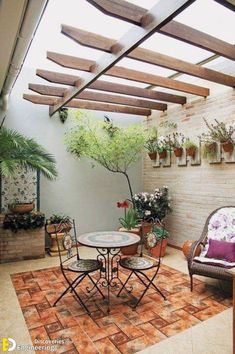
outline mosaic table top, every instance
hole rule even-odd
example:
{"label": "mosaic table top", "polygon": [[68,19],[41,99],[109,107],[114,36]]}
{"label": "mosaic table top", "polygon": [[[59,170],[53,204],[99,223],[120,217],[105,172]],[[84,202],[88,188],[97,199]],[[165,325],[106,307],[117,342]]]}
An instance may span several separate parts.
{"label": "mosaic table top", "polygon": [[99,248],[120,248],[126,246],[132,245],[137,243],[140,241],[140,237],[137,235],[130,233],[126,232],[110,231],[99,231],[101,232],[96,232],[88,233],[81,235],[78,238],[78,242],[83,245],[90,247]]}

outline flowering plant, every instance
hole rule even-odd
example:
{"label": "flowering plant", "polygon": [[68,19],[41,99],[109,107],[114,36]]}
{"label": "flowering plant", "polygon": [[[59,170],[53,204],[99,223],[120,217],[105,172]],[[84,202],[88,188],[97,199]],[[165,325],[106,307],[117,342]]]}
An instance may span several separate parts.
{"label": "flowering plant", "polygon": [[170,205],[170,199],[168,193],[168,186],[163,186],[162,188],[158,188],[152,193],[142,192],[134,195],[133,198],[134,206],[138,212],[142,220],[148,221],[157,219],[161,221],[171,210]]}
{"label": "flowering plant", "polygon": [[185,140],[185,136],[181,133],[175,132],[177,133],[173,133],[172,136],[170,134],[168,137],[170,145],[173,149],[176,148],[182,148],[184,144]]}
{"label": "flowering plant", "polygon": [[170,150],[170,143],[168,138],[166,137],[160,136],[157,141],[156,144],[156,149],[158,153],[162,153],[164,151]]}
{"label": "flowering plant", "polygon": [[123,218],[119,218],[120,223],[124,229],[130,230],[136,227],[139,223],[139,217],[137,211],[134,207],[130,206],[127,200],[119,202],[117,202],[117,207],[120,208],[124,208],[124,216]]}

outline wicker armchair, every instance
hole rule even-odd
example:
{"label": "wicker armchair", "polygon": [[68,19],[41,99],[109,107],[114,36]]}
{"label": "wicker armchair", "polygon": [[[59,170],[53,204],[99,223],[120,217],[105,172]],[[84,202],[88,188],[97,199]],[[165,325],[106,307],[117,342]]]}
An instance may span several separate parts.
{"label": "wicker armchair", "polygon": [[232,280],[232,276],[227,272],[227,268],[219,266],[196,262],[194,259],[196,250],[198,246],[202,246],[202,252],[205,247],[207,243],[208,227],[211,219],[216,213],[222,209],[227,208],[235,208],[235,206],[225,206],[215,210],[211,213],[207,219],[200,238],[191,245],[187,259],[188,263],[188,268],[190,277],[191,285],[191,291],[193,291],[193,275],[195,274],[204,276],[228,281]]}

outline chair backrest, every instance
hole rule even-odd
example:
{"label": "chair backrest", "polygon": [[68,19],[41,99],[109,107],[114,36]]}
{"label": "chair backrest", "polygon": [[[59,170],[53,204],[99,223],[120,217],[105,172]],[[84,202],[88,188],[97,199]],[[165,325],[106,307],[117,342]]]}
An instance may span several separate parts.
{"label": "chair backrest", "polygon": [[[160,266],[161,258],[162,246],[164,237],[163,236],[165,233],[165,225],[162,221],[158,220],[155,219],[153,223],[152,224],[152,231],[148,234],[147,235],[148,239],[148,243],[150,248],[159,245],[159,254],[157,258]],[[155,232],[155,228],[159,229],[158,230],[158,237],[154,236]],[[152,242],[152,246],[151,244]]]}
{"label": "chair backrest", "polygon": [[216,211],[211,217],[208,224],[208,231],[207,238],[210,239],[223,240],[229,242],[235,242],[235,207],[223,207]]}
{"label": "chair backrest", "polygon": [[225,206],[217,209],[212,212],[207,219],[206,223],[204,227],[201,239],[205,245],[205,246],[200,255],[204,257],[208,250],[209,246],[209,239],[221,240],[229,242],[235,242],[235,206]]}
{"label": "chair backrest", "polygon": [[[71,224],[71,228],[69,228],[67,223],[66,225],[62,222],[54,227],[55,229],[54,235],[55,233],[58,248],[60,263],[61,266],[70,259],[76,256],[77,259],[80,259],[78,247],[78,244],[76,231],[75,220],[73,219]],[[65,256],[64,258],[62,257]]]}

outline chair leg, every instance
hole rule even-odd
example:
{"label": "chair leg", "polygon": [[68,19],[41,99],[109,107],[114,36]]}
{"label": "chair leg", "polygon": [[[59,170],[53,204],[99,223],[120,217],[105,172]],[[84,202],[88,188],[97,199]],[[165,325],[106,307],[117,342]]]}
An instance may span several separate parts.
{"label": "chair leg", "polygon": [[146,274],[139,271],[139,273],[143,276],[148,280],[149,284],[146,284],[142,279],[136,271],[135,274],[144,285],[149,288],[152,285],[158,293],[162,296],[165,301],[166,299],[165,295],[161,292],[161,290],[157,288],[158,287],[154,284],[153,280],[154,281],[156,274],[155,274],[151,280]]}
{"label": "chair leg", "polygon": [[190,274],[190,289],[192,293],[193,291],[193,274]]}
{"label": "chair leg", "polygon": [[[70,290],[72,293],[73,289],[73,285],[79,280],[80,280],[78,283],[84,278],[84,274],[79,275],[76,279],[73,279],[75,280],[71,283],[68,283],[70,282],[66,279],[68,278],[65,278],[69,285],[65,290],[54,303],[53,306],[53,307],[56,306],[56,305],[61,298]],[[83,277],[81,280],[80,278],[83,276]],[[77,284],[76,285],[77,287]]]}
{"label": "chair leg", "polygon": [[128,293],[128,291],[125,287],[125,286],[131,277],[133,273],[133,271],[132,271],[122,286],[120,290],[117,295],[118,298],[119,296],[124,288],[125,288]]}
{"label": "chair leg", "polygon": [[[98,282],[99,281],[96,282],[93,280],[89,273],[88,272],[88,276],[92,283],[93,283],[94,287],[93,288],[95,287],[102,297],[104,300],[105,298],[105,297],[99,288],[97,284]],[[92,295],[93,296],[96,292]]]}

